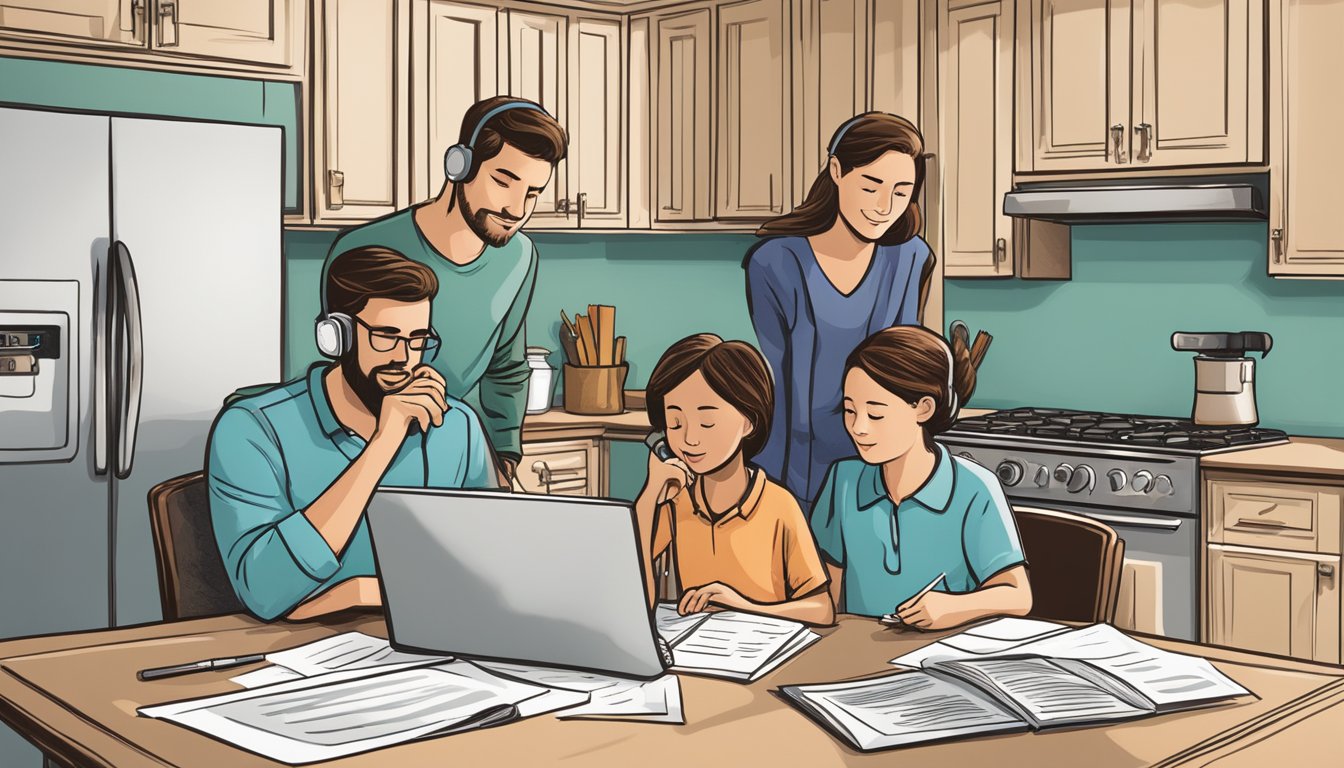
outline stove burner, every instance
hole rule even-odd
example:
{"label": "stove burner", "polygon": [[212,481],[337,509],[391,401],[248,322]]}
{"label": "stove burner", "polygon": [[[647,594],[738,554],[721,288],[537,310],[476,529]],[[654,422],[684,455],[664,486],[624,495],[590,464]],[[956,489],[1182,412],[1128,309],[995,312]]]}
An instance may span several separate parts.
{"label": "stove burner", "polygon": [[960,420],[953,426],[952,433],[983,433],[1041,438],[1068,439],[1089,443],[1116,444],[1138,447],[1164,447],[1188,451],[1210,451],[1260,443],[1287,440],[1286,432],[1278,430],[1236,426],[1230,427],[1201,426],[1182,419],[1050,409],[1019,408]]}

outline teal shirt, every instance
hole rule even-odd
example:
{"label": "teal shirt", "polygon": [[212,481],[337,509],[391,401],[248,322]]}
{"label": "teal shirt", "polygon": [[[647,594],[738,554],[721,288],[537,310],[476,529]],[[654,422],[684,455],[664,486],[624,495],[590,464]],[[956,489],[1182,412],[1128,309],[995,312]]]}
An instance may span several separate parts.
{"label": "teal shirt", "polygon": [[[303,513],[363,451],[366,441],[346,431],[336,418],[325,392],[322,377],[330,366],[317,363],[301,378],[231,404],[222,411],[212,428],[207,454],[210,511],[216,540],[231,583],[247,610],[268,621],[285,614],[309,596],[352,577],[376,575],[366,519],[362,517],[348,543],[339,554],[334,552]],[[497,482],[482,428],[472,409],[451,398],[442,426],[408,436],[380,483],[389,486],[453,488],[496,487]]]}
{"label": "teal shirt", "polygon": [[[525,358],[526,342],[525,317],[533,295],[538,261],[535,248],[527,236],[517,233],[502,248],[487,247],[477,259],[463,267],[455,264],[436,251],[415,224],[412,207],[346,232],[334,242],[325,265],[342,253],[361,246],[375,245],[390,248],[433,269],[440,285],[432,306],[433,327],[444,342],[431,365],[445,378],[447,394],[479,406],[479,411],[495,453],[516,459],[521,456],[520,429],[525,410],[530,369]],[[327,275],[324,265],[322,286]]]}
{"label": "teal shirt", "polygon": [[873,617],[889,613],[944,572],[947,578],[936,590],[955,593],[970,592],[999,571],[1026,562],[1011,510],[996,476],[978,464],[951,456],[944,447],[938,444],[935,471],[917,492],[896,506],[887,493],[880,466],[866,464],[860,459],[845,459],[832,464],[811,514],[811,527],[824,558],[844,570],[844,611]]}

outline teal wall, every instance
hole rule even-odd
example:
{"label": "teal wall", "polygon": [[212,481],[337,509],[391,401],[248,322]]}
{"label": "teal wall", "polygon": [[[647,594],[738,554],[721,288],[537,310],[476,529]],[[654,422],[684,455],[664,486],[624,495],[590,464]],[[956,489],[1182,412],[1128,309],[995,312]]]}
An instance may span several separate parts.
{"label": "teal wall", "polygon": [[295,84],[202,75],[184,74],[40,60],[0,57],[0,103],[5,103],[140,115],[174,117],[277,126],[284,128],[284,202],[286,209],[297,209],[299,202],[298,161],[302,147],[298,127],[299,87]]}

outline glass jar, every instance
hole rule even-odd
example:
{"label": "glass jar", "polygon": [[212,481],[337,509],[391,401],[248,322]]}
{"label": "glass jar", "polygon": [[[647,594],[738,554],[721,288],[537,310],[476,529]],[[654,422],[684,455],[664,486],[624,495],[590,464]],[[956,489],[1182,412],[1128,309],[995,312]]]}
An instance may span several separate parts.
{"label": "glass jar", "polygon": [[526,357],[530,370],[526,403],[526,414],[542,414],[550,409],[555,369],[547,362],[551,351],[543,347],[529,346],[526,350]]}

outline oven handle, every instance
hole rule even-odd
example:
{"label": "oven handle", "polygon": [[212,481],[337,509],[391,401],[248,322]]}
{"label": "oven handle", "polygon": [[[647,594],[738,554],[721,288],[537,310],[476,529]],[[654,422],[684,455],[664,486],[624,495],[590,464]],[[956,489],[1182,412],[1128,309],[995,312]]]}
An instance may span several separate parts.
{"label": "oven handle", "polygon": [[1141,517],[1111,514],[1096,512],[1086,512],[1086,516],[1104,522],[1133,527],[1159,529],[1173,531],[1178,530],[1183,523],[1182,519],[1161,516],[1147,517]]}

